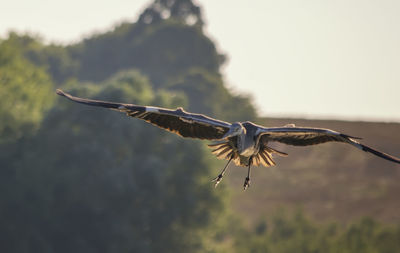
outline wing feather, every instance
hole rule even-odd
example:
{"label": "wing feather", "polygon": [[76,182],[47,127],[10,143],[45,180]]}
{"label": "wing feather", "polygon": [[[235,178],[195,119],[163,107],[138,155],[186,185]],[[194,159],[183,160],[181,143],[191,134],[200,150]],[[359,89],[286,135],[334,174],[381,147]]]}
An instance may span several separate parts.
{"label": "wing feather", "polygon": [[335,141],[338,142],[347,142],[351,139],[360,139],[360,138],[347,135],[328,129],[318,128],[291,127],[290,127],[278,127],[274,128],[267,128],[263,129],[261,134],[261,138],[266,141],[275,141],[283,143],[290,145],[301,146],[314,145],[322,143]]}
{"label": "wing feather", "polygon": [[350,144],[354,146],[363,151],[371,153],[382,158],[396,163],[400,163],[400,159],[360,143],[355,140],[360,138],[351,136],[334,131],[329,129],[317,128],[293,127],[276,127],[274,128],[263,128],[259,130],[260,137],[260,141],[265,145],[270,141],[274,141],[279,142],[290,145],[299,146],[303,146],[314,145],[329,142],[341,142]]}
{"label": "wing feather", "polygon": [[143,106],[128,104],[118,103],[75,97],[58,89],[56,92],[58,95],[63,96],[75,102],[88,105],[102,107],[116,110],[122,112],[124,112],[129,116],[141,119],[158,127],[167,130],[183,137],[197,138],[200,139],[216,140],[220,139],[229,129],[231,124],[227,122],[222,121],[200,114],[191,113],[185,112],[181,107],[174,110],[159,107]]}

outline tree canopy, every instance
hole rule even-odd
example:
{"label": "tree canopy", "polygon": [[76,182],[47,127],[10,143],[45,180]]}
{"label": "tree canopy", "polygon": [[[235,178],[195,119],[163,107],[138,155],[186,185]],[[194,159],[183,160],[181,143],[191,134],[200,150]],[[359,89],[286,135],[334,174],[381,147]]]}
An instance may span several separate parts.
{"label": "tree canopy", "polygon": [[[20,163],[14,168],[17,172],[13,185],[18,187],[19,194],[15,196],[16,206],[1,215],[18,228],[15,232],[1,233],[21,251],[29,249],[42,252],[173,252],[183,249],[187,252],[194,252],[206,246],[214,248],[210,242],[214,241],[218,227],[224,219],[224,201],[222,197],[223,191],[214,191],[209,182],[215,163],[208,160],[204,146],[199,141],[189,141],[161,131],[142,122],[134,122],[129,118],[114,112],[84,107],[59,99],[34,138],[22,144],[26,151],[20,158]],[[72,92],[82,96],[103,97],[119,100],[129,100],[139,103],[151,103],[154,99],[162,106],[171,106],[180,100],[179,96],[172,99],[165,99],[165,93],[160,94],[153,92],[147,80],[136,71],[118,73],[110,79],[99,85],[88,84],[74,88]],[[35,219],[22,222],[25,213],[32,215]]]}
{"label": "tree canopy", "polygon": [[53,100],[52,81],[50,77],[43,68],[36,66],[23,57],[23,51],[14,34],[11,35],[9,39],[0,42],[0,123],[0,142],[6,142],[20,138],[24,135],[31,134],[38,128],[46,110],[50,108]]}
{"label": "tree canopy", "polygon": [[[4,252],[184,252],[216,251],[223,246],[223,229],[227,221],[226,190],[223,186],[216,192],[210,182],[221,165],[212,159],[203,142],[183,139],[140,121],[131,119],[120,113],[81,106],[59,98],[54,102],[56,86],[79,96],[147,105],[154,105],[172,108],[180,106],[213,115],[225,116],[221,108],[237,98],[240,103],[248,103],[246,114],[254,116],[250,103],[232,94],[223,84],[219,69],[224,57],[218,53],[212,41],[203,34],[200,9],[190,1],[155,1],[147,10],[160,11],[162,18],[156,22],[122,23],[112,31],[95,35],[71,46],[45,45],[39,37],[11,33],[0,45],[0,67],[2,108],[0,128],[2,136],[11,140],[0,144],[0,224],[1,246]],[[189,87],[196,88],[204,101],[195,98]],[[190,78],[199,74],[199,78]]]}
{"label": "tree canopy", "polygon": [[[77,80],[81,82],[103,82],[121,70],[136,69],[148,78],[153,88],[157,90],[161,89],[188,94],[188,90],[192,90],[188,97],[190,110],[215,116],[222,117],[226,120],[232,121],[240,119],[251,120],[255,118],[254,108],[247,97],[233,94],[224,84],[220,69],[226,58],[223,54],[218,52],[213,41],[203,33],[203,20],[201,14],[201,9],[190,0],[157,0],[152,3],[142,14],[136,23],[122,23],[109,32],[94,35],[78,43],[65,47],[55,45],[41,46],[39,42],[32,39],[27,44],[25,54],[29,59],[37,64],[46,68],[56,82],[56,86],[62,86],[70,80]],[[149,18],[153,22],[146,22]],[[187,20],[196,20],[191,23]],[[196,96],[191,95],[196,91]],[[25,38],[21,38],[25,41],[29,40]],[[200,97],[205,99],[201,102]]]}

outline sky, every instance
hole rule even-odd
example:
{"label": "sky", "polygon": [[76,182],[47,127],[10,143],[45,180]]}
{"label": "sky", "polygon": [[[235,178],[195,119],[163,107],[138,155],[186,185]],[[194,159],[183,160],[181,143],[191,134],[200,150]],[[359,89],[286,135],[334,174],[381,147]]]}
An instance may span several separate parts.
{"label": "sky", "polygon": [[[400,1],[396,0],[328,0],[251,0],[247,1],[233,0],[196,0],[202,9],[206,25],[205,31],[217,45],[219,51],[227,55],[229,60],[222,69],[227,86],[238,94],[246,94],[251,95],[261,116],[301,117],[331,119],[387,121],[400,122]],[[73,43],[95,32],[107,31],[122,21],[136,21],[138,16],[151,1],[145,0],[115,0],[111,1],[79,0],[0,0],[0,37],[5,38],[8,30],[27,31],[41,36],[47,41],[62,43]]]}

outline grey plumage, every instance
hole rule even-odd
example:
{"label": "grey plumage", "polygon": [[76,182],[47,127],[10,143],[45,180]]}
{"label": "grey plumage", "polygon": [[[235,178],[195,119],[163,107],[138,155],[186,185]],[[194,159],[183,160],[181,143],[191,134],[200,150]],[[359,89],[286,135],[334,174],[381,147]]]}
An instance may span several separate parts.
{"label": "grey plumage", "polygon": [[95,106],[103,107],[126,113],[129,116],[141,119],[154,125],[184,137],[215,141],[215,143],[208,145],[214,150],[211,152],[219,158],[229,160],[222,172],[214,179],[216,187],[221,180],[230,161],[233,161],[236,165],[248,167],[248,173],[244,185],[244,190],[249,186],[250,178],[250,169],[252,165],[256,166],[261,165],[266,167],[275,165],[273,155],[287,156],[286,153],[276,150],[268,146],[268,142],[280,142],[288,145],[301,146],[315,145],[327,142],[341,142],[349,144],[359,149],[373,154],[384,159],[400,164],[400,159],[369,147],[360,143],[357,138],[328,129],[303,127],[297,127],[290,125],[283,127],[273,127],[269,128],[255,124],[251,122],[240,122],[230,123],[212,118],[201,114],[189,113],[180,108],[173,110],[158,107],[144,106],[87,99],[72,96],[60,90],[56,90],[57,94],[78,103]]}

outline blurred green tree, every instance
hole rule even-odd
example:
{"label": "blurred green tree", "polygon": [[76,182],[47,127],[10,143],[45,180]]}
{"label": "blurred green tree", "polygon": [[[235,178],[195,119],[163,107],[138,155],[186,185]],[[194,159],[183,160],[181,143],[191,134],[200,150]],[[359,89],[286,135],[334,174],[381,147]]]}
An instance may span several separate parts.
{"label": "blurred green tree", "polygon": [[44,69],[37,67],[27,60],[23,55],[23,50],[20,45],[16,42],[15,35],[6,40],[0,41],[0,134],[0,143],[14,140],[20,138],[24,135],[33,133],[39,126],[45,112],[51,107],[54,96],[52,95],[53,91],[53,85],[51,79]]}
{"label": "blurred green tree", "polygon": [[73,59],[66,47],[59,45],[51,44],[47,45],[43,43],[42,38],[36,35],[26,34],[18,34],[14,32],[9,32],[8,38],[5,42],[13,45],[20,50],[20,55],[27,59],[35,65],[48,72],[52,78],[56,87],[60,86],[64,82],[70,79],[75,79],[80,64],[77,60]]}
{"label": "blurred green tree", "polygon": [[[226,57],[217,52],[215,45],[203,32],[201,10],[189,0],[157,1],[148,7],[153,16],[152,21],[148,23],[148,10],[133,24],[125,23],[106,33],[94,35],[72,46],[47,45],[35,36],[11,34],[0,45],[6,49],[0,51],[0,75],[9,86],[0,87],[5,109],[13,109],[11,101],[22,104],[21,110],[4,110],[1,120],[10,112],[14,113],[15,121],[3,121],[7,131],[16,131],[13,138],[12,133],[4,131],[4,136],[11,140],[0,144],[0,245],[2,252],[219,252],[228,245],[224,240],[231,235],[227,227],[226,190],[223,185],[216,192],[209,180],[215,176],[220,165],[205,148],[204,144],[195,140],[185,140],[138,120],[133,120],[113,112],[79,105],[59,99],[48,114],[43,114],[52,104],[53,97],[50,74],[57,87],[61,86],[77,95],[131,103],[172,107],[182,106],[194,111],[220,117],[227,120],[250,119],[256,115],[248,97],[234,95],[225,87],[219,70]],[[38,127],[42,123],[34,135],[25,134]],[[30,91],[28,80],[34,86]],[[18,93],[22,86],[25,93]]]}
{"label": "blurred green tree", "polygon": [[172,82],[168,89],[175,91],[182,91],[188,98],[188,105],[187,110],[190,111],[207,114],[230,122],[239,121],[254,120],[256,117],[256,113],[250,101],[249,97],[241,95],[234,95],[230,92],[227,91],[220,74],[210,72],[203,69],[195,68],[189,70]]}
{"label": "blurred green tree", "polygon": [[336,223],[318,224],[313,222],[305,217],[300,210],[290,215],[281,210],[275,215],[267,219],[262,219],[255,227],[254,231],[247,229],[243,229],[236,232],[236,241],[235,246],[236,252],[263,252],[286,253],[296,252],[305,253],[348,253],[356,252],[381,253],[398,252],[400,249],[400,241],[398,240],[400,235],[400,226],[384,226],[380,225],[375,221],[369,218],[364,218],[345,227],[340,227]]}
{"label": "blurred green tree", "polygon": [[61,86],[69,80],[76,79],[82,82],[101,82],[109,78],[118,72],[128,69],[137,69],[148,77],[154,89],[172,89],[177,92],[191,93],[188,97],[190,110],[216,117],[223,117],[228,121],[243,120],[255,120],[256,113],[249,97],[245,95],[235,95],[225,87],[220,69],[227,57],[218,52],[213,41],[204,34],[203,27],[203,20],[200,7],[196,5],[190,0],[155,0],[140,16],[136,23],[122,23],[111,31],[94,35],[78,43],[65,47],[54,45],[43,45],[39,39],[26,36],[16,36],[25,49],[25,55],[35,63],[46,68],[55,80],[57,87]]}
{"label": "blurred green tree", "polygon": [[[209,180],[215,175],[214,160],[210,160],[204,145],[200,141],[187,140],[161,130],[148,124],[111,111],[82,106],[63,99],[59,101],[45,120],[38,134],[31,140],[24,143],[24,153],[16,167],[15,175],[13,200],[3,205],[8,207],[2,214],[0,224],[5,224],[0,233],[9,249],[16,249],[20,252],[196,252],[206,249],[216,250],[219,244],[216,237],[225,220],[225,207],[224,188],[215,191]],[[136,71],[120,72],[101,85],[80,85],[71,92],[81,96],[148,104],[156,100],[158,104],[166,106],[182,103],[183,97],[154,93],[147,79]]]}
{"label": "blurred green tree", "polygon": [[143,24],[159,23],[165,19],[173,19],[185,24],[190,25],[200,26],[200,27],[204,24],[203,19],[201,13],[201,9],[190,0],[155,0],[150,6],[146,8],[139,18],[138,23]]}

